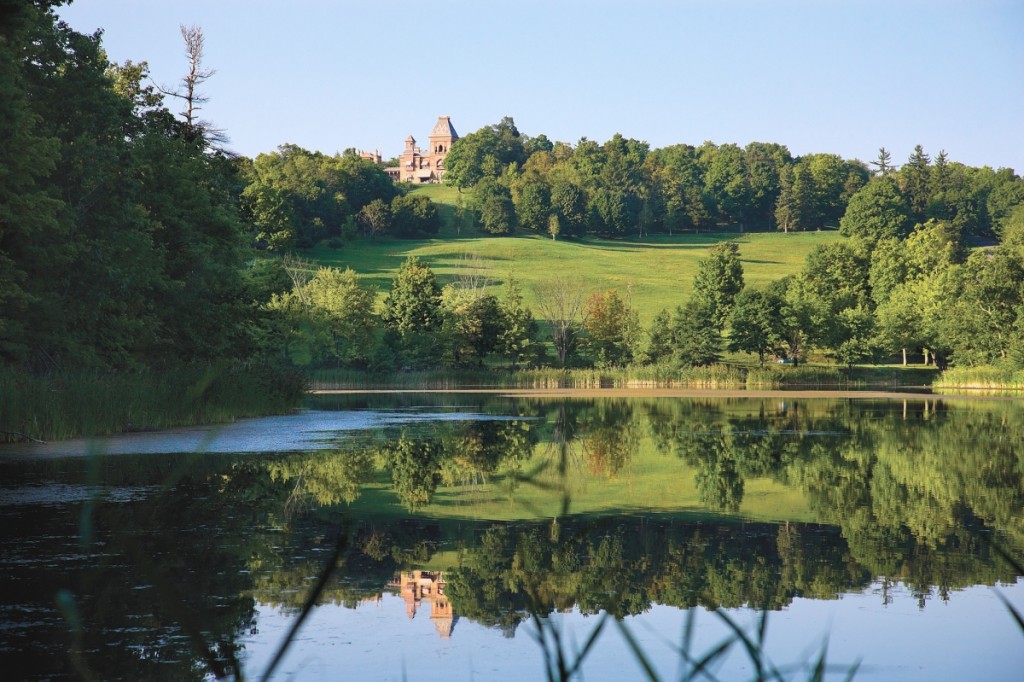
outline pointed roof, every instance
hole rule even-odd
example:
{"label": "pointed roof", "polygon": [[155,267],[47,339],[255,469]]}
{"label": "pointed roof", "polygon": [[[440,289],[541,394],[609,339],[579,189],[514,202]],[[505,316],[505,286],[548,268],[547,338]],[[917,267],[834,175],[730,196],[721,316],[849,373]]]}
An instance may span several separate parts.
{"label": "pointed roof", "polygon": [[429,136],[432,137],[451,137],[453,140],[458,139],[458,135],[451,123],[449,116],[439,116],[438,120]]}

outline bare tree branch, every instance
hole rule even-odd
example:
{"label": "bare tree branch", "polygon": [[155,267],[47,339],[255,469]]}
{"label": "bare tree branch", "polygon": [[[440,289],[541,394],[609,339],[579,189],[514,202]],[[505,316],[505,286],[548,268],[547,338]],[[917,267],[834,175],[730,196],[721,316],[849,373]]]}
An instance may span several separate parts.
{"label": "bare tree branch", "polygon": [[579,278],[562,275],[557,276],[537,286],[536,291],[539,308],[544,318],[548,321],[551,331],[552,341],[562,367],[578,341],[584,325],[584,285]]}

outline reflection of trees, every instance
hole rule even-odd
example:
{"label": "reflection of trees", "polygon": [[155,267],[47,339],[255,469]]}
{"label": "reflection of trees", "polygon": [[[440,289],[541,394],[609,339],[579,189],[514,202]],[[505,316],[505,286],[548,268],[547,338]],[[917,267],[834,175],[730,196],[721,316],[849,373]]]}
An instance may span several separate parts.
{"label": "reflection of trees", "polygon": [[583,458],[592,474],[598,476],[614,477],[629,463],[638,446],[638,435],[637,420],[633,418],[633,405],[626,401],[599,401],[596,406],[590,419],[585,422],[583,440]]}
{"label": "reflection of trees", "polygon": [[784,530],[771,524],[691,524],[620,518],[593,522],[567,520],[555,536],[539,524],[499,524],[484,530],[476,547],[467,548],[460,568],[448,573],[448,593],[458,614],[512,632],[526,614],[543,615],[575,606],[585,615],[606,611],[617,617],[641,613],[656,603],[686,608],[701,605],[709,608],[755,605],[779,609],[801,594],[830,599],[847,590],[864,588],[870,581],[868,574],[851,563],[842,542],[822,542],[823,535],[837,541],[837,535],[826,528],[795,525]]}
{"label": "reflection of trees", "polygon": [[293,484],[289,502],[301,508],[312,502],[322,506],[334,505],[343,502],[351,504],[359,497],[361,486],[371,480],[376,469],[372,451],[365,448],[354,448],[349,450],[309,452],[267,462],[267,468],[272,480]]}
{"label": "reflection of trees", "polygon": [[[249,628],[255,615],[254,602],[248,589],[247,558],[263,550],[261,538],[248,532],[254,511],[239,505],[239,491],[224,479],[224,462],[197,457],[145,456],[67,460],[49,474],[73,485],[87,482],[147,492],[131,502],[95,501],[54,513],[45,508],[32,512],[32,562],[5,572],[2,604],[31,604],[49,625],[16,630],[5,633],[5,648],[18,654],[5,660],[5,674],[13,679],[88,678],[96,679],[201,680],[216,672],[229,673],[238,650],[237,637]],[[65,617],[46,613],[54,607],[56,595]],[[247,479],[254,469],[238,471],[239,480]],[[5,532],[2,544],[9,547]]]}
{"label": "reflection of trees", "polygon": [[439,440],[411,439],[403,437],[385,444],[380,450],[385,465],[391,473],[392,485],[400,501],[410,509],[415,509],[429,503],[440,481],[440,469],[443,459],[443,449]]}
{"label": "reflection of trees", "polygon": [[[652,414],[650,431],[659,449],[676,454],[697,468],[696,481],[703,502],[713,509],[735,510],[741,498],[744,478],[765,477],[801,488],[819,521],[839,525],[855,557],[875,575],[912,581],[923,594],[933,584],[944,590],[964,583],[956,578],[965,572],[950,566],[965,553],[990,561],[988,549],[977,541],[978,534],[999,528],[1005,542],[1018,548],[1024,545],[1024,456],[1016,435],[1024,425],[1024,414],[1016,403],[981,403],[954,407],[929,398],[913,404],[884,401],[745,402],[746,412],[729,411],[725,400],[714,409],[696,402],[690,410],[669,405]],[[990,570],[979,578],[990,583],[997,572]]]}
{"label": "reflection of trees", "polygon": [[385,442],[379,449],[383,465],[390,471],[392,486],[400,501],[409,509],[416,509],[430,503],[439,485],[474,485],[486,482],[487,478],[500,470],[509,473],[518,472],[524,462],[532,456],[537,437],[529,422],[517,420],[471,422],[440,430],[428,435],[415,435],[404,433],[399,438]]}
{"label": "reflection of trees", "polygon": [[[11,569],[2,590],[31,592],[3,602],[52,605],[56,591],[66,588],[83,625],[73,644],[87,667],[108,677],[190,679],[229,664],[239,634],[251,626],[255,601],[297,609],[345,517],[347,550],[321,599],[350,607],[377,593],[398,570],[436,562],[437,549],[460,546],[462,566],[449,574],[448,592],[458,613],[511,632],[526,617],[577,606],[586,613],[636,614],[652,605],[785,607],[794,597],[830,598],[880,579],[883,589],[900,581],[924,603],[936,590],[942,599],[964,586],[1016,579],[981,537],[993,537],[1013,555],[1024,550],[1024,453],[1019,442],[1024,410],[1014,402],[956,404],[930,399],[906,404],[869,401],[537,401],[524,408],[548,417],[547,423],[519,420],[461,423],[405,432],[383,443],[315,453],[240,457],[122,457],[99,461],[96,481],[147,489],[145,499],[129,504],[98,503],[89,514],[93,536],[78,548],[79,520],[58,518],[45,510],[37,517],[41,536],[71,538],[69,545],[54,546],[53,553],[83,558],[59,562],[66,575],[38,575],[35,563]],[[399,499],[410,508],[430,502],[439,486],[472,485],[524,469],[542,436],[567,464],[566,476],[584,474],[587,466],[609,477],[627,467],[639,448],[649,446],[692,464],[704,503],[717,509],[736,509],[752,478],[763,477],[800,488],[817,524],[701,523],[620,517],[597,521],[565,516],[556,523],[442,524],[412,514],[408,519],[357,517],[359,506],[349,507],[363,482],[392,482]],[[64,624],[29,641],[12,632],[10,644],[32,657],[40,676],[72,674],[60,655],[69,645]],[[85,459],[57,472],[35,462],[45,480],[90,481]],[[120,647],[106,646],[110,631],[119,632]]]}
{"label": "reflection of trees", "polygon": [[638,449],[642,423],[634,414],[634,404],[629,401],[595,400],[562,400],[554,403],[547,401],[526,401],[546,417],[548,428],[544,454],[563,486],[570,491],[581,482],[581,476],[586,471],[597,477],[615,477],[627,466]]}

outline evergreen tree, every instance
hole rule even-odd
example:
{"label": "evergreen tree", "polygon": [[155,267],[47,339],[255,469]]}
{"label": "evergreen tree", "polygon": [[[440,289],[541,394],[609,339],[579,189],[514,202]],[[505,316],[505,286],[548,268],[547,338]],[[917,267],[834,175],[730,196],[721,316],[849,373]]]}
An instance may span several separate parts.
{"label": "evergreen tree", "polygon": [[804,163],[797,163],[794,167],[785,167],[781,173],[781,186],[775,209],[775,218],[778,228],[786,232],[790,230],[804,230],[813,227],[817,218],[813,179]]}
{"label": "evergreen tree", "polygon": [[519,281],[511,274],[506,281],[504,296],[500,304],[500,310],[503,317],[503,321],[497,344],[498,351],[511,361],[513,369],[522,363],[530,363],[535,359],[537,352],[536,340],[538,327],[531,310],[523,305],[523,298]]}
{"label": "evergreen tree", "polygon": [[914,222],[924,222],[931,195],[930,186],[931,173],[930,168],[930,158],[924,151],[921,145],[917,145],[905,165],[900,169],[899,174],[902,187],[902,192],[908,203],[911,216]]}
{"label": "evergreen tree", "polygon": [[894,169],[891,163],[891,153],[884,147],[880,147],[876,160],[871,161],[871,165],[876,166],[876,176],[887,177]]}
{"label": "evergreen tree", "polygon": [[654,317],[648,331],[648,341],[645,353],[645,360],[650,363],[657,363],[672,356],[674,348],[673,329],[671,315],[667,309],[663,309]]}

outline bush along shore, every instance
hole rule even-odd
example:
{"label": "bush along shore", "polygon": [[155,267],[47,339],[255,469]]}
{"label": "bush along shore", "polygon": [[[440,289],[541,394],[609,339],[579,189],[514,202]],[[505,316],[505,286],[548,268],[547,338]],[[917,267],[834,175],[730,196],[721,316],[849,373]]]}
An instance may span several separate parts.
{"label": "bush along shore", "polygon": [[38,375],[8,370],[0,372],[0,442],[46,441],[193,425],[228,422],[240,418],[289,412],[300,404],[308,388],[306,377],[295,369],[239,363],[223,363],[115,373],[107,372],[71,371]]}

